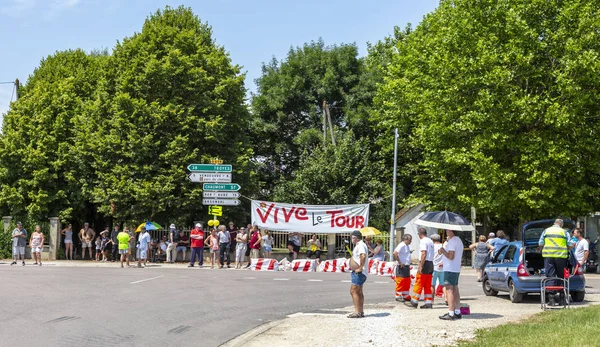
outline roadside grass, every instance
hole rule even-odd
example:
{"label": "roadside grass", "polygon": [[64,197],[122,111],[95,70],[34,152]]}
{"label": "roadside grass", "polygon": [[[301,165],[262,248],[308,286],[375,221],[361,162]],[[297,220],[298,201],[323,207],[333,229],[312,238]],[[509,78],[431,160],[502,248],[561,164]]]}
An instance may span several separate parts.
{"label": "roadside grass", "polygon": [[587,346],[600,346],[600,306],[591,306],[586,308],[566,309],[542,312],[520,322],[506,324],[490,329],[481,329],[476,332],[476,338],[472,341],[463,341],[458,344],[463,347],[478,346],[574,346],[580,347]]}

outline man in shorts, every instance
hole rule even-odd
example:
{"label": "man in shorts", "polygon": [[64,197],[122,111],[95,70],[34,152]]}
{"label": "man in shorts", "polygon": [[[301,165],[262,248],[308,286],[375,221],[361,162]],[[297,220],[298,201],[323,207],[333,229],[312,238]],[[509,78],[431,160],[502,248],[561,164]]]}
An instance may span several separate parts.
{"label": "man in shorts", "polygon": [[128,267],[130,267],[129,258],[128,256],[129,248],[130,235],[125,231],[122,231],[118,233],[116,238],[118,242],[118,251],[120,256],[121,268],[125,267],[124,266],[124,260],[126,260],[126,263]]}
{"label": "man in shorts", "polygon": [[17,222],[17,227],[13,230],[12,235],[12,247],[13,261],[10,266],[17,264],[17,260],[22,260],[22,265],[25,266],[25,248],[27,240],[27,231],[23,227],[21,222]]}
{"label": "man in shorts", "polygon": [[[142,227],[138,242],[138,247],[137,253],[138,263],[137,267],[140,268],[147,266],[147,256],[149,245],[149,244],[151,240],[149,233],[147,232],[145,227]],[[142,265],[142,259],[144,263],[143,267]]]}
{"label": "man in shorts", "polygon": [[85,248],[89,249],[89,256],[91,260],[92,258],[92,241],[94,240],[95,234],[94,230],[89,227],[89,223],[85,222],[87,223],[84,223],[84,227],[79,232],[78,236],[81,242],[82,256],[82,261],[85,257]]}
{"label": "man in shorts", "polygon": [[453,230],[446,230],[447,236],[447,242],[437,251],[444,256],[443,261],[444,277],[444,281],[446,289],[446,293],[449,309],[448,313],[438,317],[443,320],[454,320],[461,319],[460,306],[460,295],[458,285],[461,266],[462,255],[464,246],[462,241],[457,235],[456,237]]}
{"label": "man in shorts", "polygon": [[354,312],[348,315],[348,318],[360,318],[364,317],[364,301],[363,284],[367,281],[368,266],[368,262],[366,261],[368,253],[368,247],[362,239],[362,235],[359,230],[354,230],[351,235],[352,243],[355,245],[352,254],[350,266],[352,270],[351,277],[351,282],[350,293],[352,297],[355,310]]}

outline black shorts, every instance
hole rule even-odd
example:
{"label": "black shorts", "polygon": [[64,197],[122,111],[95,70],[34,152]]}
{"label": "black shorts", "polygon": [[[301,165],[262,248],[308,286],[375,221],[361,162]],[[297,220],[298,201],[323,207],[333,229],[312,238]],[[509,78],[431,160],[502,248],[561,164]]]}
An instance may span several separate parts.
{"label": "black shorts", "polygon": [[405,265],[404,267],[400,267],[400,265],[397,265],[396,268],[396,277],[405,278],[410,278],[410,265]]}
{"label": "black shorts", "polygon": [[292,241],[288,241],[287,244],[289,246],[291,245],[293,247],[293,251],[297,253],[301,252],[300,251],[300,246],[298,246]]}
{"label": "black shorts", "polygon": [[433,266],[433,262],[431,261],[425,261],[422,268],[421,273],[424,274],[433,274],[434,267]]}

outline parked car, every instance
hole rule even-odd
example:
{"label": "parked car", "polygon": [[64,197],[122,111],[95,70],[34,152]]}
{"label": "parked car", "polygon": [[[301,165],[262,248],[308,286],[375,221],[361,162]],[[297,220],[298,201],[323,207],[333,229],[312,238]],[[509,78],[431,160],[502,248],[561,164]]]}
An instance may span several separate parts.
{"label": "parked car", "polygon": [[[532,293],[539,294],[541,290],[541,280],[545,278],[544,269],[544,262],[541,252],[537,251],[539,238],[544,230],[553,225],[554,220],[539,220],[526,223],[522,230],[522,241],[511,242],[494,251],[491,261],[484,270],[483,289],[486,296],[495,296],[501,291],[508,291],[510,300],[515,303],[521,302],[524,296]],[[585,292],[585,280],[582,269],[578,268],[577,273],[573,274],[576,263],[573,250],[570,250],[568,258],[567,267],[571,273],[570,282],[570,294],[574,302],[580,302],[584,300]],[[569,232],[576,226],[573,221],[565,220],[563,227]]]}

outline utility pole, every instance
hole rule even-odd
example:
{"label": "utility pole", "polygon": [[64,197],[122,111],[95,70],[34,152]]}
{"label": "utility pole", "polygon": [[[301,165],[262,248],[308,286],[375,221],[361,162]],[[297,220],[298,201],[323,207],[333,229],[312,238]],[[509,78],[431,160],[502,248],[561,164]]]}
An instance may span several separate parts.
{"label": "utility pole", "polygon": [[326,101],[323,101],[323,128],[324,144],[326,144],[326,140],[327,124],[329,124],[330,132],[332,143],[335,148],[336,144],[334,134],[333,124],[332,123],[328,105]]}
{"label": "utility pole", "polygon": [[393,180],[392,205],[391,211],[390,228],[390,246],[389,250],[390,256],[390,260],[392,260],[392,253],[394,249],[395,244],[395,221],[396,199],[397,172],[397,162],[398,140],[398,130],[396,127],[394,135],[394,157]]}
{"label": "utility pole", "polygon": [[14,85],[15,91],[15,96],[16,96],[15,100],[18,100],[19,96],[19,93],[20,83],[18,79],[19,78],[17,78],[14,83],[15,87]]}

